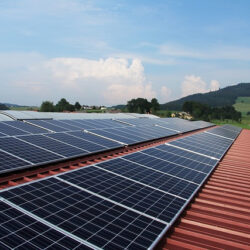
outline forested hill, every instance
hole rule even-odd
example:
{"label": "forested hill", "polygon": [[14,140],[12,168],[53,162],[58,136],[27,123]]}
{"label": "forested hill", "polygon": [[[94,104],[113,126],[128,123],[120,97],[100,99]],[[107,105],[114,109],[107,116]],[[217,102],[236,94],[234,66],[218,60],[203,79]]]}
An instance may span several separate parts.
{"label": "forested hill", "polygon": [[238,97],[250,97],[250,83],[239,83],[239,84],[223,88],[216,91],[211,92],[203,94],[196,94],[190,95],[174,101],[166,103],[167,104],[161,104],[160,107],[161,109],[176,110],[182,110],[182,105],[187,101],[193,101],[198,102],[209,105],[210,106],[216,107],[227,106],[232,106],[237,98]]}

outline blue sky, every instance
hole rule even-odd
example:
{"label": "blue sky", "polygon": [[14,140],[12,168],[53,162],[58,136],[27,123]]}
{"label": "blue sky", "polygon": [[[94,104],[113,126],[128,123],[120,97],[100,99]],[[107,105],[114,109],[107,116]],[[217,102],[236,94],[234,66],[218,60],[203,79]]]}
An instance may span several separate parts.
{"label": "blue sky", "polygon": [[156,97],[162,103],[179,98],[186,95],[198,92],[205,92],[241,82],[250,82],[250,17],[249,13],[250,1],[246,0],[211,0],[207,1],[193,0],[137,1],[123,0],[90,1],[78,0],[0,0],[0,102],[8,102],[26,105],[40,105],[43,100],[48,100],[56,102],[63,96],[72,102],[78,101],[83,104],[109,105],[123,103],[132,98],[139,97],[151,98]]}

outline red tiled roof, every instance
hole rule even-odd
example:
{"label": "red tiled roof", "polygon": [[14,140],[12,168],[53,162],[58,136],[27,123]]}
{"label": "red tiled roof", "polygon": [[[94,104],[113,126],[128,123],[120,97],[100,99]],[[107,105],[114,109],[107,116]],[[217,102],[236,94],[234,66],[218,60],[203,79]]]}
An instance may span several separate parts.
{"label": "red tiled roof", "polygon": [[163,239],[163,243],[160,248],[167,249],[245,249],[250,249],[250,158],[250,130],[243,130],[237,139],[217,167],[193,202],[178,222],[173,227],[172,232],[168,233],[167,237]]}

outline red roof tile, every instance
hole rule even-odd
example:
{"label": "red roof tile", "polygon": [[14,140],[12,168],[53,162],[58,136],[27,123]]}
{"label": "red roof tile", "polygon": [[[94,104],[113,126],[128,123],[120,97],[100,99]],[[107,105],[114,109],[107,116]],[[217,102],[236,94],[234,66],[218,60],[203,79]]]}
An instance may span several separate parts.
{"label": "red roof tile", "polygon": [[161,248],[166,249],[246,249],[250,249],[250,158],[250,130],[243,130],[237,139],[217,167],[195,199],[178,222],[173,226],[172,230],[162,242]]}

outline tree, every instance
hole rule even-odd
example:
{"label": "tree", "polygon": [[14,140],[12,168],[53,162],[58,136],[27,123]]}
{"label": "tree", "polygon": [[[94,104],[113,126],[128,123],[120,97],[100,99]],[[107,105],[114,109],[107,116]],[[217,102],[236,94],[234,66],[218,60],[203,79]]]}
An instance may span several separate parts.
{"label": "tree", "polygon": [[152,113],[155,114],[157,110],[158,111],[160,109],[160,105],[157,99],[155,98],[154,97],[151,101]]}
{"label": "tree", "polygon": [[54,111],[54,107],[53,102],[45,101],[41,104],[40,111],[43,112],[53,112]]}
{"label": "tree", "polygon": [[79,102],[76,102],[75,105],[74,105],[76,110],[80,110],[81,108],[81,106]]}
{"label": "tree", "polygon": [[63,98],[56,104],[55,108],[57,112],[69,111],[73,111],[75,110],[75,106],[71,104],[64,98]]}
{"label": "tree", "polygon": [[131,100],[127,102],[127,108],[129,112],[140,113],[147,113],[149,112],[151,107],[151,103],[146,100],[148,99],[142,98],[139,98],[135,99],[131,99]]}

